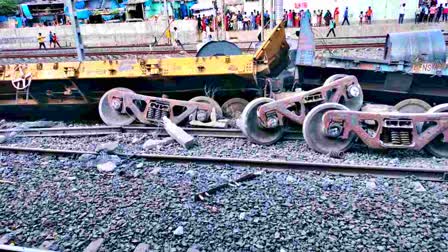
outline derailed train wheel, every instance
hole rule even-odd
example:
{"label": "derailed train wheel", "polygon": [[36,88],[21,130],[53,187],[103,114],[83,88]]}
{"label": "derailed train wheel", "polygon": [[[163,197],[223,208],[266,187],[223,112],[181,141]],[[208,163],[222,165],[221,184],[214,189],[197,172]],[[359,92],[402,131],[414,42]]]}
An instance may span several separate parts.
{"label": "derailed train wheel", "polygon": [[[343,105],[351,110],[357,111],[360,110],[363,104],[363,94],[361,86],[357,83],[348,87],[347,94],[348,99],[346,101],[345,99],[339,102],[339,103]],[[331,76],[324,82],[323,86],[326,86],[332,83],[332,82],[345,77],[349,75],[343,74],[336,74]]]}
{"label": "derailed train wheel", "polygon": [[396,104],[394,107],[398,112],[403,113],[424,113],[431,109],[431,105],[422,100],[418,99],[406,99]]}
{"label": "derailed train wheel", "polygon": [[135,120],[134,116],[130,115],[126,113],[126,114],[121,113],[122,99],[118,98],[113,100],[113,104],[109,104],[108,97],[111,93],[115,91],[119,91],[128,92],[133,94],[136,93],[129,89],[119,87],[121,88],[115,88],[108,91],[101,97],[98,108],[100,116],[104,123],[111,126],[122,126],[129,125]]}
{"label": "derailed train wheel", "polygon": [[212,106],[214,109],[215,107],[216,115],[218,119],[223,117],[223,113],[221,108],[217,102],[213,99],[209,97],[205,96],[198,96],[189,100],[189,101],[194,102],[199,102],[206,103],[212,105]]}
{"label": "derailed train wheel", "polygon": [[[448,143],[444,142],[443,141],[443,134],[440,134],[428,144],[425,146],[425,150],[429,153],[437,157],[444,158],[448,158]],[[435,113],[448,112],[448,104],[440,104],[430,109],[427,113]],[[431,126],[430,124],[426,123],[425,124],[422,129],[426,129]]]}
{"label": "derailed train wheel", "polygon": [[249,103],[247,100],[240,98],[231,98],[224,103],[221,108],[225,117],[235,119],[241,118],[240,117],[244,109],[247,105]]}
{"label": "derailed train wheel", "polygon": [[227,41],[210,41],[203,45],[198,51],[196,57],[220,56],[237,55],[241,55],[242,53],[241,49],[235,44],[231,42]]}
{"label": "derailed train wheel", "polygon": [[356,137],[355,133],[351,133],[347,139],[343,139],[336,137],[330,137],[326,132],[323,126],[323,116],[327,111],[334,110],[349,110],[348,108],[340,104],[334,103],[326,103],[318,106],[312,109],[307,115],[304,121],[303,128],[303,133],[305,140],[309,147],[318,152],[323,154],[336,153],[347,151],[353,144]]}
{"label": "derailed train wheel", "polygon": [[240,128],[246,137],[252,142],[263,145],[270,145],[275,143],[281,139],[283,135],[284,129],[281,125],[275,128],[266,128],[261,125],[258,118],[257,111],[260,106],[274,101],[269,98],[257,98],[249,103],[244,109],[238,124]]}

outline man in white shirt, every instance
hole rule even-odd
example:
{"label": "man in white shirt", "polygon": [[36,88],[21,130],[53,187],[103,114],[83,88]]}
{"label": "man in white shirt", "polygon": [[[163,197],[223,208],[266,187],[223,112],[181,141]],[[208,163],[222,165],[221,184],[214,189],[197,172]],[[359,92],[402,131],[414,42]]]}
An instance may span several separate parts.
{"label": "man in white shirt", "polygon": [[405,13],[405,5],[406,5],[404,2],[400,8],[399,14],[399,18],[398,22],[399,24],[403,24]]}

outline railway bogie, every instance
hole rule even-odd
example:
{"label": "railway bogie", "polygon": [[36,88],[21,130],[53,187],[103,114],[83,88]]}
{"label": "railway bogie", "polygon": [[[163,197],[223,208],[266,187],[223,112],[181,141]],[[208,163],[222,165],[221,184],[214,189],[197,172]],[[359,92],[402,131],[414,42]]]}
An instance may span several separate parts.
{"label": "railway bogie", "polygon": [[274,94],[274,100],[262,98],[252,101],[245,109],[242,115],[240,124],[244,132],[249,139],[255,143],[268,145],[277,142],[281,137],[281,132],[280,128],[284,127],[287,120],[299,125],[303,124],[307,114],[312,108],[320,104],[329,102],[342,104],[353,110],[359,110],[363,103],[363,94],[356,77],[345,75],[336,75],[329,78],[323,86],[307,91],[282,93]]}
{"label": "railway bogie", "polygon": [[116,88],[109,91],[101,98],[98,109],[102,120],[108,125],[115,126],[122,126],[131,124],[135,119],[141,123],[155,125],[161,124],[163,117],[167,117],[177,125],[186,121],[190,123],[195,121],[204,122],[216,121],[216,119],[222,117],[222,111],[217,102],[210,98],[202,96],[196,97],[188,101],[169,99],[165,97],[158,97],[141,95],[125,88]]}
{"label": "railway bogie", "polygon": [[442,104],[432,108],[426,112],[414,113],[390,112],[370,112],[352,111],[342,105],[329,103],[315,107],[308,115],[304,124],[304,136],[306,141],[312,149],[320,153],[341,152],[346,151],[355,140],[355,136],[359,138],[364,144],[373,149],[405,149],[420,150],[425,149],[432,154],[438,157],[448,157],[448,104]]}

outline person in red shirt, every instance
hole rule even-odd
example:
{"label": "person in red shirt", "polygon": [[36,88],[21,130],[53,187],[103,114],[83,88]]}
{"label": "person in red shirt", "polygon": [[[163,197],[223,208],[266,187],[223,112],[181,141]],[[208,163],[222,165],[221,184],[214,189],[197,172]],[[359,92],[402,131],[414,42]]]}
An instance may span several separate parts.
{"label": "person in red shirt", "polygon": [[259,12],[257,12],[256,21],[257,26],[261,26],[261,16]]}
{"label": "person in red shirt", "polygon": [[335,24],[338,25],[339,25],[339,16],[340,12],[338,7],[336,7],[334,11],[333,17],[334,19]]}
{"label": "person in red shirt", "polygon": [[58,36],[57,38],[56,33],[53,33],[52,37],[53,43],[54,48],[56,48],[56,45],[59,46],[60,49],[61,47],[58,41]]}
{"label": "person in red shirt", "polygon": [[369,5],[367,12],[366,13],[367,20],[365,21],[369,24],[371,24],[372,17],[373,13],[373,11]]}
{"label": "person in red shirt", "polygon": [[436,14],[437,8],[434,4],[430,9],[429,14],[430,12],[429,17],[429,22],[433,22]]}

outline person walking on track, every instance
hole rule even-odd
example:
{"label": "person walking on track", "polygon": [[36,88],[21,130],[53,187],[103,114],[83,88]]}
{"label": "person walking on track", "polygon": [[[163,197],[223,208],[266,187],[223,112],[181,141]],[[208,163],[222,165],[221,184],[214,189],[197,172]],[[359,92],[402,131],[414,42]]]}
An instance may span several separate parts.
{"label": "person walking on track", "polygon": [[344,18],[342,24],[343,26],[345,23],[346,21],[348,25],[350,25],[349,20],[348,21],[349,13],[348,8],[347,6],[344,12]]}
{"label": "person walking on track", "polygon": [[44,35],[43,37],[41,33],[38,33],[38,37],[37,38],[39,45],[39,49],[40,49],[44,48],[46,51],[45,39]]}
{"label": "person walking on track", "polygon": [[334,30],[336,26],[335,22],[333,18],[330,19],[329,28],[330,28],[329,32],[328,32],[326,37],[329,37],[330,33],[333,33],[334,37],[336,37],[335,31]]}
{"label": "person walking on track", "polygon": [[58,36],[57,38],[56,33],[53,33],[52,39],[53,41],[54,48],[56,48],[56,44],[60,49],[61,47],[58,41]]}

